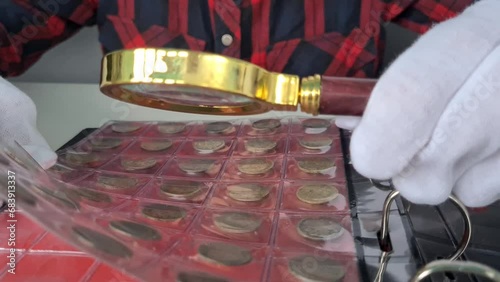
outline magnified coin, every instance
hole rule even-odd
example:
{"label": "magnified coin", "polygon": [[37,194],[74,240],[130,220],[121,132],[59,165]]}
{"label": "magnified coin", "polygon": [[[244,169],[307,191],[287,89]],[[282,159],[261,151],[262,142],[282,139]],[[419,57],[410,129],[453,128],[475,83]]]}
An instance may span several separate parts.
{"label": "magnified coin", "polygon": [[261,130],[268,131],[274,130],[280,127],[281,127],[281,121],[277,119],[260,119],[262,120],[258,120],[252,123],[252,127],[257,130]]}
{"label": "magnified coin", "polygon": [[196,195],[201,191],[202,185],[196,182],[180,181],[173,181],[164,183],[160,186],[160,190],[166,195],[171,197],[186,198],[190,198]]}
{"label": "magnified coin", "polygon": [[337,197],[339,193],[338,189],[335,186],[327,184],[307,184],[302,186],[297,190],[296,194],[297,198],[303,202],[311,204],[322,204],[327,203],[331,201]]}
{"label": "magnified coin", "polygon": [[227,266],[239,266],[247,264],[252,261],[252,256],[251,252],[243,248],[236,245],[218,242],[213,242],[200,245],[198,249],[198,254],[205,259],[213,263],[220,264]]}
{"label": "magnified coin", "polygon": [[318,173],[322,173],[326,171],[335,167],[335,165],[334,161],[329,158],[323,157],[313,157],[315,158],[310,158],[299,160],[297,162],[299,168],[303,171],[307,173],[311,173],[315,174]]}
{"label": "magnified coin", "polygon": [[301,281],[314,282],[331,282],[340,281],[345,275],[346,271],[344,267],[339,263],[327,258],[320,258],[312,256],[305,255],[290,259],[288,264],[289,270],[293,275]]}
{"label": "magnified coin", "polygon": [[88,153],[72,152],[68,152],[65,157],[66,161],[71,164],[74,165],[87,165],[91,163],[99,161],[100,159],[99,155],[95,153]]}
{"label": "magnified coin", "polygon": [[150,168],[156,165],[157,161],[154,159],[134,160],[132,160],[122,159],[121,164],[124,169],[128,171],[130,171],[141,170]]}
{"label": "magnified coin", "polygon": [[189,160],[183,160],[178,162],[179,168],[185,172],[190,174],[201,173],[207,172],[209,170],[214,166],[215,162],[214,160],[202,159],[191,159]]}
{"label": "magnified coin", "polygon": [[237,167],[239,171],[246,174],[253,175],[263,174],[267,172],[273,168],[274,167],[274,163],[272,160],[260,158],[253,158],[251,159],[246,159],[242,160],[238,163]]}
{"label": "magnified coin", "polygon": [[91,147],[94,150],[107,150],[115,148],[121,145],[122,143],[123,142],[119,139],[109,138],[96,138],[98,139],[93,139],[90,141]]}
{"label": "magnified coin", "polygon": [[103,186],[104,188],[111,189],[129,189],[133,188],[137,185],[138,181],[137,179],[131,178],[123,178],[104,176],[99,176],[97,180],[97,182]]}
{"label": "magnified coin", "polygon": [[245,147],[246,151],[253,153],[265,153],[274,150],[277,146],[277,142],[271,139],[249,139],[244,142]]}
{"label": "magnified coin", "polygon": [[142,240],[146,240],[151,241],[161,240],[161,234],[157,230],[150,227],[146,225],[133,222],[120,220],[121,221],[114,221],[110,222],[109,226],[115,231],[122,234]]}
{"label": "magnified coin", "polygon": [[121,258],[130,258],[133,254],[131,250],[123,244],[116,240],[106,235],[102,234],[98,232],[85,227],[79,226],[72,227],[73,234],[78,241],[86,246],[102,252],[109,255]]}
{"label": "magnified coin", "polygon": [[157,127],[159,132],[165,134],[176,134],[182,132],[186,129],[186,125],[185,123],[177,122],[167,122],[159,124],[158,125]]}
{"label": "magnified coin", "polygon": [[319,241],[330,240],[336,239],[342,235],[344,230],[341,225],[334,220],[330,218],[326,217],[317,217],[313,218],[307,218],[300,221],[297,225],[297,230],[300,235],[308,239]]}
{"label": "magnified coin", "polygon": [[193,144],[194,149],[200,152],[201,153],[212,153],[221,149],[225,147],[225,141],[221,140],[200,140],[198,141],[194,141]]}
{"label": "magnified coin", "polygon": [[172,146],[173,142],[169,140],[165,140],[161,141],[145,141],[141,142],[140,147],[144,150],[153,152],[166,150]]}
{"label": "magnified coin", "polygon": [[331,125],[330,121],[324,119],[312,118],[311,119],[307,119],[302,121],[302,125],[304,128],[319,129],[326,129],[330,127]]}
{"label": "magnified coin", "polygon": [[333,139],[329,137],[323,136],[304,136],[306,137],[299,138],[299,144],[303,147],[307,149],[314,150],[316,150],[331,146],[333,142]]}
{"label": "magnified coin", "polygon": [[138,130],[142,127],[140,125],[128,124],[124,124],[118,123],[120,124],[113,124],[111,127],[112,131],[119,133],[130,133]]}
{"label": "magnified coin", "polygon": [[214,224],[221,230],[228,233],[247,233],[256,231],[260,227],[262,223],[262,219],[255,215],[243,212],[225,212],[214,216]]}
{"label": "magnified coin", "polygon": [[229,122],[211,122],[206,125],[206,132],[210,134],[227,134],[233,131],[234,131],[234,125]]}
{"label": "magnified coin", "polygon": [[178,274],[177,278],[177,282],[229,282],[228,280],[210,275],[205,273],[199,272],[182,272]]}
{"label": "magnified coin", "polygon": [[97,203],[111,203],[112,201],[111,197],[109,195],[95,191],[89,189],[83,188],[78,188],[80,189],[71,190],[79,196],[89,201]]}
{"label": "magnified coin", "polygon": [[151,204],[146,206],[142,210],[142,214],[146,217],[151,219],[160,221],[173,222],[181,219],[185,217],[188,212],[183,208],[175,206],[160,204]]}
{"label": "magnified coin", "polygon": [[236,184],[227,186],[227,195],[231,198],[238,201],[247,202],[252,202],[259,201],[263,199],[269,195],[270,189],[257,184],[243,183],[241,184]]}

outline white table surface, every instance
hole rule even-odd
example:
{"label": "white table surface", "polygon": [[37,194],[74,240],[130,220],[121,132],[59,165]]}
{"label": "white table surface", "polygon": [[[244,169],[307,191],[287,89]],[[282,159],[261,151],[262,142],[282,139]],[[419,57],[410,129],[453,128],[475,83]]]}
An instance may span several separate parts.
{"label": "white table surface", "polygon": [[[14,83],[18,87],[30,96],[36,104],[38,113],[38,129],[48,142],[51,147],[55,150],[64,144],[84,128],[98,127],[110,120],[162,121],[167,120],[171,121],[194,120],[215,120],[245,118],[234,116],[227,117],[189,114],[152,109],[121,102],[103,95],[96,84],[65,84],[43,83]],[[268,112],[268,113],[246,117],[250,118],[277,117],[296,115],[310,116],[299,112]]]}

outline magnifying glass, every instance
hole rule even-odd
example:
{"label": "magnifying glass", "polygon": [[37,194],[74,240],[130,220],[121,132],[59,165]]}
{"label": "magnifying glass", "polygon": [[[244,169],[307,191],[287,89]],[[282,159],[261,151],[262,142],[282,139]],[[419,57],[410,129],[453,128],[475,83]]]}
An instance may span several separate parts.
{"label": "magnifying glass", "polygon": [[245,61],[215,54],[177,49],[147,48],[139,48],[116,51],[106,54],[102,61],[100,89],[104,94],[122,101],[148,107],[172,111],[202,114],[225,115],[249,115],[262,113],[272,110],[299,111],[315,115],[321,114],[332,115],[349,115],[360,116],[363,112],[376,80],[352,78],[328,77],[317,75],[301,78],[295,75],[271,72]]}

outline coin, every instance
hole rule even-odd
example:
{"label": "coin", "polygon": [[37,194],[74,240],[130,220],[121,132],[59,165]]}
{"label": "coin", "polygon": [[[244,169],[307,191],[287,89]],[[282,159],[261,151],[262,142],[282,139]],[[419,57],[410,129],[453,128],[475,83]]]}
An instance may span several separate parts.
{"label": "coin", "polygon": [[65,193],[60,191],[54,191],[44,187],[36,186],[34,187],[45,194],[44,195],[48,198],[45,198],[52,203],[60,207],[63,207],[68,208],[73,210],[77,210],[80,208],[79,204],[68,197],[68,194]]}
{"label": "coin", "polygon": [[183,160],[178,162],[179,168],[185,172],[190,174],[201,173],[205,172],[209,170],[215,165],[215,161],[214,160],[202,159],[192,159],[190,160]]}
{"label": "coin", "polygon": [[157,128],[160,133],[167,134],[176,134],[182,132],[186,129],[186,125],[185,123],[177,122],[166,122],[164,123],[158,124]]}
{"label": "coin", "polygon": [[238,163],[237,167],[239,171],[246,174],[253,175],[263,174],[267,172],[273,168],[275,163],[271,160],[267,159],[256,158],[252,158],[254,159],[246,159],[242,160]]}
{"label": "coin", "polygon": [[154,159],[133,160],[128,159],[122,159],[121,164],[123,168],[127,171],[131,171],[147,169],[152,167],[156,165],[157,161]]}
{"label": "coin", "polygon": [[142,210],[142,214],[146,217],[154,220],[170,222],[176,221],[181,219],[185,217],[187,213],[186,209],[175,206],[160,204],[151,204],[146,206]]}
{"label": "coin", "polygon": [[72,227],[73,234],[79,242],[86,246],[102,252],[109,255],[122,258],[130,258],[133,254],[131,250],[123,244],[116,240],[106,235],[102,234],[98,232],[85,227],[79,226]]}
{"label": "coin", "polygon": [[213,242],[200,245],[198,249],[198,254],[205,259],[209,261],[217,264],[221,264],[227,266],[239,266],[248,264],[253,260],[251,252],[244,248],[231,244],[219,242]]}
{"label": "coin", "polygon": [[224,212],[214,216],[214,224],[220,229],[228,233],[247,233],[256,231],[262,224],[262,220],[258,216],[251,214],[243,212]]}
{"label": "coin", "polygon": [[265,153],[274,150],[277,146],[277,142],[271,139],[249,139],[244,142],[245,147],[246,151],[253,153]]}
{"label": "coin", "polygon": [[111,197],[109,195],[95,191],[89,189],[83,188],[78,188],[80,189],[70,190],[73,191],[79,196],[86,199],[87,200],[97,203],[111,203],[112,201]]}
{"label": "coin", "polygon": [[331,125],[330,121],[324,119],[312,118],[311,119],[307,119],[302,121],[302,125],[304,128],[319,129],[326,129],[330,127]]}
{"label": "coin", "polygon": [[164,183],[159,187],[161,191],[168,196],[172,197],[185,198],[190,198],[194,196],[200,192],[202,187],[200,183],[185,181],[172,181]]}
{"label": "coin", "polygon": [[212,153],[221,149],[225,147],[225,142],[222,140],[200,140],[198,141],[194,141],[193,144],[194,149],[200,152],[201,153]]}
{"label": "coin", "polygon": [[328,158],[324,157],[317,157],[315,158],[311,158],[299,160],[297,161],[298,165],[299,168],[303,171],[307,173],[322,173],[326,171],[335,167],[335,165],[334,161]]}
{"label": "coin", "polygon": [[337,197],[339,193],[338,189],[335,186],[327,184],[307,184],[302,186],[297,190],[296,194],[297,198],[303,202],[311,204],[322,204],[327,203],[331,201]]}
{"label": "coin", "polygon": [[99,139],[94,139],[90,141],[91,147],[94,150],[107,150],[115,148],[121,145],[123,143],[122,142],[120,139],[108,138],[101,139],[103,138],[97,138]]}
{"label": "coin", "polygon": [[172,146],[173,142],[169,140],[166,140],[162,141],[145,141],[141,142],[140,147],[144,150],[153,152],[166,150]]}
{"label": "coin", "polygon": [[297,224],[297,230],[299,234],[305,238],[318,241],[331,240],[335,239],[339,237],[343,234],[343,229],[341,225],[334,220],[330,218],[326,217],[316,217],[303,219]]}
{"label": "coin", "polygon": [[260,119],[262,120],[258,120],[252,123],[252,127],[255,129],[259,130],[263,130],[267,131],[268,130],[273,130],[278,128],[281,127],[281,121],[277,119]]}
{"label": "coin", "polygon": [[303,255],[290,259],[288,264],[289,270],[293,275],[301,281],[308,282],[331,282],[340,281],[345,275],[346,271],[344,267],[337,262],[327,258],[321,258],[307,255]]}
{"label": "coin", "polygon": [[109,225],[112,229],[118,233],[132,237],[142,240],[146,240],[151,241],[161,240],[161,234],[157,230],[150,227],[146,225],[128,221],[121,220],[119,221],[111,221]]}
{"label": "coin", "polygon": [[142,127],[139,125],[117,123],[119,124],[113,124],[111,127],[112,131],[119,133],[130,133],[138,130]]}
{"label": "coin", "polygon": [[243,183],[239,184],[231,185],[227,186],[227,195],[231,198],[238,201],[247,202],[252,202],[259,201],[268,196],[271,190],[261,185],[255,184]]}
{"label": "coin", "polygon": [[304,136],[306,137],[299,138],[299,145],[307,149],[316,150],[331,146],[332,142],[333,144],[333,139],[330,138],[325,136]]}
{"label": "coin", "polygon": [[209,275],[205,273],[199,272],[182,272],[178,274],[177,278],[177,282],[230,282],[227,280],[222,278]]}
{"label": "coin", "polygon": [[95,153],[88,153],[72,152],[68,152],[65,157],[66,161],[71,164],[74,165],[87,165],[91,163],[99,161],[100,159],[99,155]]}
{"label": "coin", "polygon": [[232,132],[234,129],[234,125],[229,122],[211,122],[206,125],[206,132],[210,134],[226,134]]}
{"label": "coin", "polygon": [[97,182],[103,186],[108,189],[129,189],[133,188],[137,185],[138,181],[137,179],[131,178],[123,178],[104,176],[99,176]]}

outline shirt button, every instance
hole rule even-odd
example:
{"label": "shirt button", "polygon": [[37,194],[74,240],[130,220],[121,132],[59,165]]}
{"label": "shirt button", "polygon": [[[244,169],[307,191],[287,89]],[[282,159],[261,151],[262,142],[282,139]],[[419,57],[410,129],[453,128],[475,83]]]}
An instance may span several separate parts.
{"label": "shirt button", "polygon": [[224,34],[221,39],[222,43],[224,46],[228,46],[232,44],[233,42],[233,37],[229,34]]}

